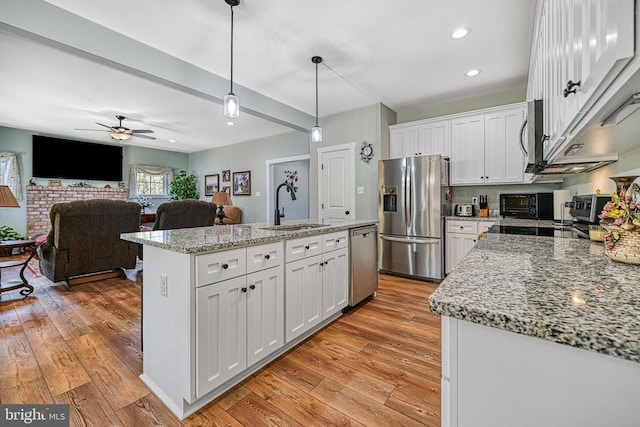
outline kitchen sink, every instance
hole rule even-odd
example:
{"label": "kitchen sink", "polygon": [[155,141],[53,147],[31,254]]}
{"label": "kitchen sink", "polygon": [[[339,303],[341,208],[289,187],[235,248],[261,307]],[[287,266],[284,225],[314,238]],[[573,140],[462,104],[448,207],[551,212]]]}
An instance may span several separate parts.
{"label": "kitchen sink", "polygon": [[282,225],[266,227],[259,227],[264,230],[281,231],[295,231],[312,229],[316,228],[329,226],[328,224],[307,223],[303,224]]}

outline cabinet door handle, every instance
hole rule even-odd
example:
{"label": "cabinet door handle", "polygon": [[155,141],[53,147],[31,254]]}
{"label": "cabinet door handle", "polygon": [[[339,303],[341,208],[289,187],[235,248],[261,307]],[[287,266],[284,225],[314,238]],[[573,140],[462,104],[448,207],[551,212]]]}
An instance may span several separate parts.
{"label": "cabinet door handle", "polygon": [[228,269],[229,265],[225,263],[223,265],[222,263],[222,268],[224,269]]}
{"label": "cabinet door handle", "polygon": [[345,212],[345,215],[349,215],[350,213],[349,209],[348,211],[347,209]]}
{"label": "cabinet door handle", "polygon": [[256,288],[255,284],[252,284],[248,287],[253,290]]}
{"label": "cabinet door handle", "polygon": [[575,94],[577,89],[575,88],[581,86],[581,81],[575,82],[574,82],[570,80],[567,83],[567,87],[565,88],[563,92],[563,96],[566,98],[570,94]]}
{"label": "cabinet door handle", "polygon": [[268,254],[267,254],[263,257],[267,260],[271,259],[270,258],[270,255]]}
{"label": "cabinet door handle", "polygon": [[309,250],[310,248],[310,246],[308,245],[304,247],[306,248],[304,249]]}
{"label": "cabinet door handle", "polygon": [[241,291],[246,293],[247,292],[247,288],[246,287],[242,287],[241,290]]}

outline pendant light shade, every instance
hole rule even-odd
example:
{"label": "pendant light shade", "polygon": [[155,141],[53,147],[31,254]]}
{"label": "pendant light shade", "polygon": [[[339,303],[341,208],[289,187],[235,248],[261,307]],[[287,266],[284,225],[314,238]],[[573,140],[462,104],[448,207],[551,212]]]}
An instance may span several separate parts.
{"label": "pendant light shade", "polygon": [[315,69],[316,77],[315,75],[316,84],[315,88],[316,92],[316,119],[315,126],[311,130],[311,142],[322,142],[322,128],[318,124],[318,64],[323,61],[322,57],[318,56],[312,57],[312,61],[315,65]]}
{"label": "pendant light shade", "polygon": [[231,8],[231,58],[230,65],[231,63],[230,80],[230,92],[224,96],[223,106],[224,116],[231,118],[237,118],[239,115],[239,99],[233,92],[233,42],[234,14],[233,7],[239,5],[240,0],[224,0]]}

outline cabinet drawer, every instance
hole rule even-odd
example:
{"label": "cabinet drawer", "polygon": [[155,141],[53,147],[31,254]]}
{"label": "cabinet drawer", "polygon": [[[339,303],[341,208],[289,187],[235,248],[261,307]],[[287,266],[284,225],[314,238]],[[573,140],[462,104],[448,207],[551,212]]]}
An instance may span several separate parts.
{"label": "cabinet drawer", "polygon": [[286,262],[289,262],[320,254],[322,253],[322,247],[323,235],[312,236],[303,238],[287,240],[286,243]]}
{"label": "cabinet drawer", "polygon": [[478,231],[477,221],[459,221],[453,220],[451,221],[447,221],[447,230],[446,228],[447,233],[453,233],[472,234],[476,235]]}
{"label": "cabinet drawer", "polygon": [[250,247],[246,248],[247,269],[247,273],[251,273],[265,269],[281,265],[283,262],[284,254],[283,243],[281,242],[274,243]]}
{"label": "cabinet drawer", "polygon": [[202,286],[243,275],[247,273],[246,252],[246,248],[231,250],[221,252],[196,256],[196,287]]}
{"label": "cabinet drawer", "polygon": [[348,231],[342,231],[340,232],[330,233],[322,236],[323,248],[323,252],[325,252],[348,247]]}

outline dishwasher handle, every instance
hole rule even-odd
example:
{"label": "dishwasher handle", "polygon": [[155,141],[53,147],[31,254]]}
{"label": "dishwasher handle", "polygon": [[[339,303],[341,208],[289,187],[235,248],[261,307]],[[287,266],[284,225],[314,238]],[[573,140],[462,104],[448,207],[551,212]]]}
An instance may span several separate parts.
{"label": "dishwasher handle", "polygon": [[376,231],[376,227],[362,227],[358,228],[352,229],[350,234],[352,237],[359,236],[367,237],[370,233],[375,233]]}

